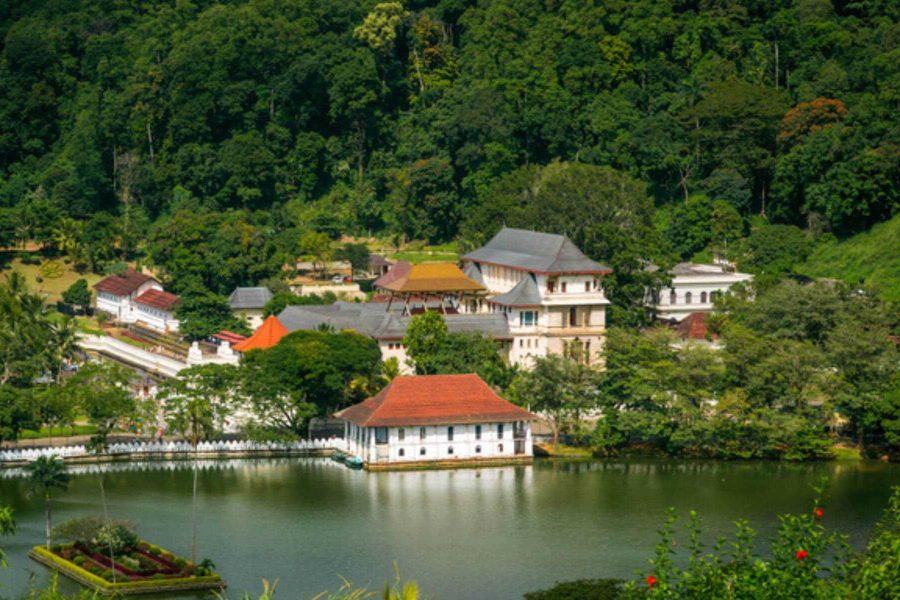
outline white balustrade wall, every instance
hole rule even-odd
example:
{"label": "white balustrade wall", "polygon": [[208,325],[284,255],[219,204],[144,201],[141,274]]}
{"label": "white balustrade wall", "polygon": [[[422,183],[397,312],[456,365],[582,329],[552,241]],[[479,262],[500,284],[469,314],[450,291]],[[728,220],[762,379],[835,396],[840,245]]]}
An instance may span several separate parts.
{"label": "white balustrade wall", "polygon": [[[64,459],[71,459],[95,457],[120,457],[130,455],[138,455],[142,458],[157,456],[185,455],[187,458],[194,450],[189,442],[142,442],[111,443],[106,451],[98,456],[88,451],[86,445],[78,445],[38,448],[0,448],[0,466],[7,463],[31,462],[42,456],[58,456]],[[242,454],[292,452],[300,453],[339,448],[344,448],[344,440],[337,438],[302,440],[287,442],[260,442],[240,440],[201,442],[197,445],[197,453],[202,455],[215,454]]]}

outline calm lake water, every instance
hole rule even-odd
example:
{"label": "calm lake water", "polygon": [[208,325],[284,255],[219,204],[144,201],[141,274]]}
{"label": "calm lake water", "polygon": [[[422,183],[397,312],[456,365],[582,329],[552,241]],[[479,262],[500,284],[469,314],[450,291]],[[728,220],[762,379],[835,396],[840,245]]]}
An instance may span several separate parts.
{"label": "calm lake water", "polygon": [[[202,462],[198,557],[210,557],[228,582],[232,600],[245,590],[259,591],[261,578],[279,579],[277,599],[295,600],[340,587],[340,577],[377,588],[392,576],[395,560],[403,575],[416,579],[424,590],[443,600],[520,598],[524,592],[548,587],[558,580],[606,576],[631,577],[636,569],[646,569],[667,507],[700,511],[709,538],[732,532],[735,519],[747,518],[765,540],[773,531],[778,513],[806,511],[813,484],[823,475],[832,481],[826,507],[826,523],[849,536],[852,544],[861,548],[887,502],[891,485],[900,485],[900,465],[864,462],[806,464],[655,461],[536,462],[534,466],[470,470],[375,473],[352,471],[327,459],[276,459]],[[190,553],[190,505],[191,475],[188,462],[105,466],[110,516],[132,520],[145,538],[186,556]],[[17,536],[2,540],[9,556],[9,569],[0,572],[0,597],[15,597],[26,589],[33,572],[40,583],[48,580],[47,570],[26,558],[27,549],[43,541],[43,516],[41,499],[29,497],[23,479],[0,471],[0,502],[14,506],[19,523]],[[54,523],[78,516],[100,514],[99,474],[76,467],[70,489],[55,500]],[[78,586],[65,580],[63,588],[74,591]]]}

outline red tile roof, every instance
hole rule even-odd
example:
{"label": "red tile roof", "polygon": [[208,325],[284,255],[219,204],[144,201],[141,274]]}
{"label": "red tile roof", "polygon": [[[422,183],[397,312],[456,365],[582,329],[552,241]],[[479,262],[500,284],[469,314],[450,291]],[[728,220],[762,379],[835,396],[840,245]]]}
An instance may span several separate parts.
{"label": "red tile roof", "polygon": [[222,330],[212,335],[212,337],[233,344],[247,339],[247,336],[239,334],[226,330]]}
{"label": "red tile roof", "polygon": [[690,314],[677,324],[676,330],[682,339],[695,339],[702,340],[707,338],[708,328],[706,323],[707,317],[707,313],[701,312],[695,312]]}
{"label": "red tile roof", "polygon": [[290,332],[286,328],[274,315],[270,315],[262,324],[249,338],[238,342],[233,345],[233,349],[237,351],[244,352],[254,349],[267,349],[274,346],[285,336]]}
{"label": "red tile roof", "polygon": [[364,427],[383,426],[402,426],[504,422],[531,420],[537,418],[527,411],[501,398],[476,374],[454,375],[400,376],[396,378],[378,394],[337,414],[340,418]]}
{"label": "red tile roof", "polygon": [[407,261],[400,260],[393,265],[389,271],[374,281],[372,285],[377,288],[383,287],[409,274],[412,268],[412,264]]}
{"label": "red tile roof", "polygon": [[127,296],[135,292],[140,286],[149,281],[156,281],[151,277],[130,268],[120,275],[111,275],[103,279],[94,285],[95,289],[101,292],[109,293],[118,296]]}
{"label": "red tile roof", "polygon": [[134,303],[165,311],[172,311],[180,300],[178,296],[161,290],[151,289],[146,291],[133,300]]}

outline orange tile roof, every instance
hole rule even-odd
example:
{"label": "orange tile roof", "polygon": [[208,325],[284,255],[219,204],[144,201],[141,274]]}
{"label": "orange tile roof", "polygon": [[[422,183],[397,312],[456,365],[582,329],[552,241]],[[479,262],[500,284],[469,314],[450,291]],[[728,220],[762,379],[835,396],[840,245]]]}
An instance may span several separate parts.
{"label": "orange tile roof", "polygon": [[396,378],[378,394],[338,413],[338,417],[364,427],[383,426],[404,426],[504,422],[534,420],[533,414],[501,398],[476,374],[453,375],[401,376]]}
{"label": "orange tile roof", "polygon": [[285,336],[290,332],[286,328],[274,315],[270,315],[262,324],[251,336],[234,344],[233,349],[237,351],[244,352],[254,349],[267,349],[274,346]]}
{"label": "orange tile roof", "polygon": [[390,272],[376,282],[380,288],[391,291],[409,293],[444,293],[470,291],[470,292],[485,291],[484,286],[465,275],[455,263],[426,263],[412,265],[398,276],[389,279]]}

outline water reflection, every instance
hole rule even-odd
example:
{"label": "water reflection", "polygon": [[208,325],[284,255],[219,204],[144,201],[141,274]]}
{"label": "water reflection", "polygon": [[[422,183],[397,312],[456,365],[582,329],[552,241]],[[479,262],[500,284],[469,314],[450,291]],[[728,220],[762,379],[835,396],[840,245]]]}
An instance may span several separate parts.
{"label": "water reflection", "polygon": [[[735,519],[748,517],[764,538],[773,530],[779,512],[806,510],[811,487],[822,474],[831,478],[827,521],[860,545],[884,506],[890,485],[900,483],[900,466],[875,463],[731,463],[708,461],[538,461],[534,465],[450,471],[359,472],[327,459],[276,458],[199,461],[200,555],[212,557],[235,591],[258,589],[260,577],[280,578],[279,591],[284,598],[302,598],[339,585],[338,574],[377,587],[392,574],[394,560],[425,589],[444,598],[515,598],[559,580],[606,575],[628,577],[652,555],[656,532],[669,505],[683,512],[699,509],[710,538],[732,532]],[[190,551],[191,461],[76,465],[70,490],[57,498],[55,520],[97,513],[99,504],[99,476],[103,473],[112,516],[134,520],[145,535],[181,553]],[[25,558],[28,547],[42,538],[42,510],[40,500],[27,495],[21,471],[1,471],[0,499],[15,506],[21,526],[10,550],[12,568],[4,574],[1,593],[12,594],[25,588],[29,570],[47,576]]]}

